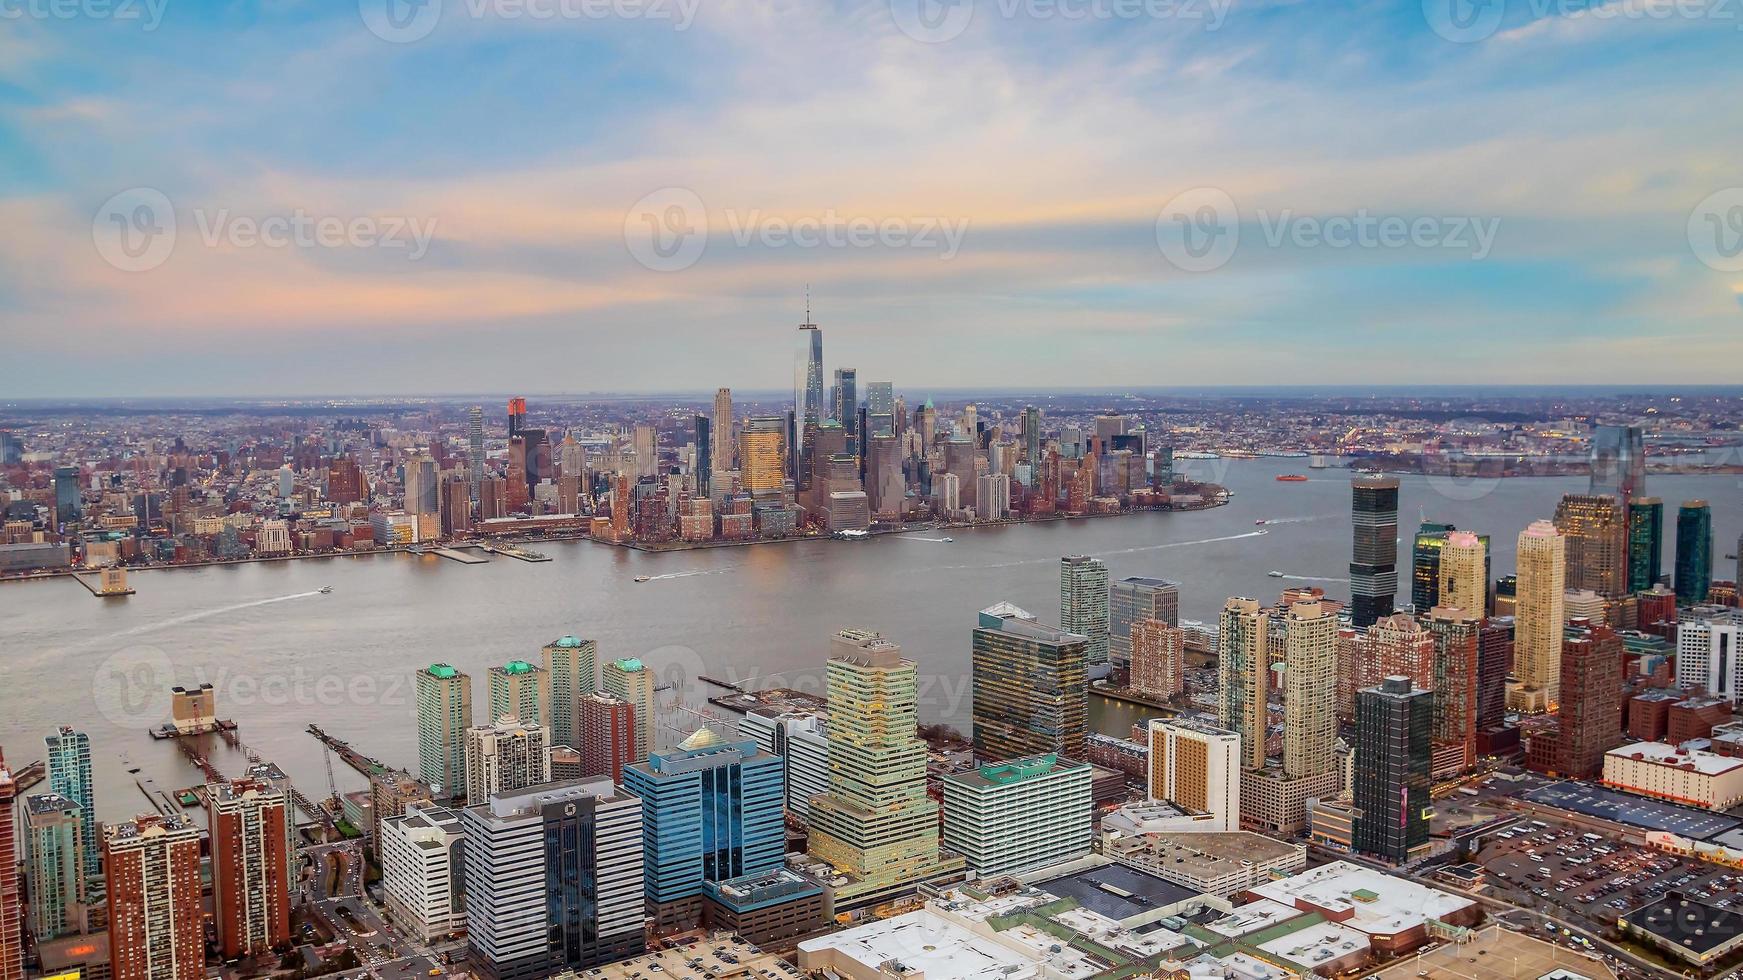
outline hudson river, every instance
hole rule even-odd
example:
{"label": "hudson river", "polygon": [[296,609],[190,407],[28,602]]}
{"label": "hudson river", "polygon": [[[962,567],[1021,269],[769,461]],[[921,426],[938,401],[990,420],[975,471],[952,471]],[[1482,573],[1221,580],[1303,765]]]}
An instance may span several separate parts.
{"label": "hudson river", "polygon": [[[1156,575],[1181,581],[1183,617],[1210,621],[1230,594],[1273,600],[1286,585],[1314,584],[1345,597],[1350,545],[1348,471],[1307,469],[1304,458],[1247,461],[1181,461],[1191,476],[1223,483],[1236,493],[1229,505],[1215,509],[880,536],[861,542],[821,541],[648,554],[585,542],[532,544],[555,560],[537,564],[497,556],[482,566],[404,555],[330,558],[135,572],[131,598],[100,600],[66,579],[0,585],[0,745],[13,769],[42,757],[42,738],[61,722],[83,727],[92,737],[101,817],[114,819],[147,809],[122,756],[169,790],[198,779],[170,742],[151,740],[144,732],[167,718],[167,687],[213,682],[221,717],[236,719],[246,746],[283,767],[311,798],[327,795],[320,745],[303,730],[311,721],[391,764],[416,769],[417,739],[411,672],[436,660],[471,672],[480,722],[488,667],[517,657],[537,661],[540,645],[568,632],[598,640],[602,658],[641,657],[676,686],[664,697],[700,707],[713,690],[696,679],[704,674],[757,687],[782,685],[818,691],[830,635],[844,625],[875,629],[899,643],[921,669],[921,717],[968,727],[970,635],[977,610],[1006,599],[1056,623],[1059,556],[1081,552],[1104,558],[1113,576]],[[1512,572],[1515,535],[1532,519],[1549,518],[1561,493],[1585,488],[1585,477],[1523,478],[1473,483],[1404,476],[1400,509],[1402,601],[1408,600],[1408,538],[1422,515],[1493,535],[1495,575]],[[1738,476],[1652,476],[1648,489],[1667,503],[1665,573],[1671,570],[1675,507],[1685,498],[1704,497],[1714,506],[1716,578],[1730,578],[1743,512]],[[1116,734],[1143,712],[1092,695],[1092,719]],[[233,773],[243,761],[217,742],[213,761]],[[341,789],[360,788],[362,780],[335,759]],[[1308,482],[1275,482],[1286,471],[1308,474]],[[667,712],[678,725],[700,724],[696,716]]]}

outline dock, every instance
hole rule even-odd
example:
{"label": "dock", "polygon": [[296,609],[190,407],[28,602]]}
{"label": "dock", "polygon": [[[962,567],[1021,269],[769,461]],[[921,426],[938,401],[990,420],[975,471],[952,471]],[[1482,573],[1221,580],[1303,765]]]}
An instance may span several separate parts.
{"label": "dock", "polygon": [[432,549],[429,553],[464,564],[472,565],[487,564],[488,559],[466,553],[455,548],[443,547]]}
{"label": "dock", "polygon": [[119,575],[109,574],[110,570],[105,570],[105,574],[93,577],[89,577],[75,573],[68,576],[89,591],[92,596],[99,598],[117,598],[135,594],[135,590],[127,585],[124,571],[116,569]]}
{"label": "dock", "polygon": [[366,755],[346,741],[327,734],[318,725],[309,724],[306,731],[338,755],[345,764],[367,778],[386,772],[397,771],[377,759]]}
{"label": "dock", "polygon": [[170,795],[156,786],[155,782],[148,776],[137,776],[135,780],[136,785],[151,805],[161,816],[171,817],[180,813],[182,809],[178,802]]}
{"label": "dock", "polygon": [[42,760],[37,760],[26,765],[13,773],[16,790],[20,794],[44,780],[46,776],[46,766]]}
{"label": "dock", "polygon": [[504,544],[498,543],[481,545],[481,549],[491,554],[501,554],[524,561],[533,562],[544,562],[553,560],[548,555],[512,544]]}

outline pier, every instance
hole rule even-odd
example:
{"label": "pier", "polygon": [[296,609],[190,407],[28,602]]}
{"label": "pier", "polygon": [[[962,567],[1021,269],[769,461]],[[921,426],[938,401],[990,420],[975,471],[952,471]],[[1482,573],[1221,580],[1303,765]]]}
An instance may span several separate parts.
{"label": "pier", "polygon": [[475,565],[488,563],[488,559],[466,553],[455,548],[447,547],[438,547],[429,552],[429,553],[464,564]]}
{"label": "pier", "polygon": [[327,734],[318,725],[310,724],[306,730],[329,749],[338,754],[342,761],[359,773],[368,778],[385,772],[398,771],[377,759],[366,755],[344,740]]}
{"label": "pier", "polygon": [[544,562],[553,560],[548,555],[515,545],[509,544],[496,543],[479,546],[488,553],[504,555],[524,561],[533,562]]}
{"label": "pier", "polygon": [[135,590],[128,586],[125,569],[118,567],[108,567],[100,570],[97,576],[91,577],[75,573],[70,575],[72,579],[85,588],[95,597],[102,598],[122,597],[135,594]]}
{"label": "pier", "polygon": [[42,760],[36,760],[13,772],[16,791],[20,794],[39,783],[46,778],[46,766]]}

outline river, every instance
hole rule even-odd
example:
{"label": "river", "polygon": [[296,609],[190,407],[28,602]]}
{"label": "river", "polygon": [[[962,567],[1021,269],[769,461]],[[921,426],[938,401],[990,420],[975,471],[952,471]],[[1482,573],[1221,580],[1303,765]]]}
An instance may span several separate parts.
{"label": "river", "polygon": [[[603,657],[641,657],[677,686],[672,696],[698,706],[711,691],[696,678],[705,674],[758,687],[780,685],[819,690],[829,636],[844,625],[872,628],[899,642],[921,668],[921,717],[967,727],[971,630],[977,610],[1006,599],[1056,622],[1059,556],[1082,552],[1106,559],[1113,576],[1156,575],[1181,581],[1183,616],[1210,620],[1230,594],[1274,599],[1283,586],[1312,583],[1346,596],[1350,538],[1348,472],[1307,469],[1303,459],[1180,461],[1194,477],[1218,481],[1236,492],[1229,506],[1205,510],[880,536],[859,542],[816,541],[652,554],[581,541],[532,545],[555,560],[534,564],[498,556],[481,566],[407,555],[326,558],[135,572],[133,597],[100,600],[66,579],[0,585],[0,744],[14,769],[41,756],[42,737],[64,722],[84,728],[92,737],[101,818],[117,819],[145,808],[122,756],[169,789],[196,781],[171,742],[153,742],[144,732],[167,718],[167,686],[211,682],[218,690],[220,716],[236,719],[247,747],[282,766],[313,798],[327,794],[321,747],[303,730],[310,721],[393,764],[416,768],[417,742],[411,672],[433,661],[447,661],[474,675],[474,701],[483,704],[486,668],[513,658],[536,659],[541,645],[567,632],[597,639]],[[1403,479],[1400,529],[1406,541],[1421,515],[1494,535],[1496,575],[1512,571],[1515,536],[1530,520],[1549,517],[1560,494],[1585,487],[1584,477],[1521,478],[1473,483],[1410,476]],[[1743,515],[1737,476],[1652,476],[1650,491],[1666,500],[1668,524],[1682,498],[1702,496],[1714,504],[1716,578],[1727,578]],[[1092,717],[1103,730],[1119,733],[1144,711],[1092,697]],[[220,744],[213,759],[230,772],[242,762]],[[363,782],[334,760],[342,790]],[[1400,545],[1402,589],[1408,593],[1408,543]],[[1285,471],[1309,474],[1307,482],[1276,482]]]}

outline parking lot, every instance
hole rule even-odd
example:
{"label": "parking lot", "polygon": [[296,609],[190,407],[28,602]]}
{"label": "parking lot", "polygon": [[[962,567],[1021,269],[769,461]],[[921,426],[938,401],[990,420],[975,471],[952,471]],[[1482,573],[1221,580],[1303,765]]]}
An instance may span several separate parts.
{"label": "parking lot", "polygon": [[1681,858],[1541,818],[1520,825],[1490,841],[1476,859],[1489,870],[1488,882],[1496,896],[1521,905],[1541,907],[1544,903],[1560,907],[1552,914],[1601,934],[1622,914],[1675,888],[1723,907],[1743,906],[1743,873],[1690,858]]}

